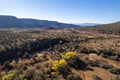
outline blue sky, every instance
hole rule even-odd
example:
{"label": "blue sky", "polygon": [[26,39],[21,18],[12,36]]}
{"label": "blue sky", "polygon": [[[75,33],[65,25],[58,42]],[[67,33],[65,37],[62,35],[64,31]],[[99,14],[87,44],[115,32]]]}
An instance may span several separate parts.
{"label": "blue sky", "polygon": [[0,15],[11,15],[15,16],[19,18],[32,18],[39,19],[50,20],[62,22],[71,23],[109,23],[113,22],[120,21],[120,0],[0,0]]}

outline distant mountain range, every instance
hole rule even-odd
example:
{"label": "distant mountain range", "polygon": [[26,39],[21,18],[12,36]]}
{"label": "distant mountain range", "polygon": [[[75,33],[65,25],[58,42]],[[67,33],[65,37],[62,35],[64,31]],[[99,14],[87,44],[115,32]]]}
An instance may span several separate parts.
{"label": "distant mountain range", "polygon": [[14,16],[2,16],[4,15],[0,16],[0,28],[35,28],[33,27],[37,28],[46,27],[61,28],[64,28],[69,27],[67,28],[72,27],[80,27],[78,25],[70,24],[62,23],[55,21],[42,20],[32,19],[22,18],[18,18]]}
{"label": "distant mountain range", "polygon": [[14,16],[7,16],[1,15],[0,18],[0,28],[46,28],[50,29],[59,28],[80,28],[78,27],[82,28],[83,26],[83,30],[87,30],[96,31],[104,33],[109,33],[109,34],[113,33],[116,34],[120,34],[120,22],[117,22],[109,24],[103,24],[89,23],[85,23],[81,24],[83,23],[79,24],[80,23],[76,24],[72,24],[62,23],[55,21],[42,20],[34,19],[22,18],[18,18]]}
{"label": "distant mountain range", "polygon": [[120,36],[120,21],[119,21],[117,22],[116,22],[108,24],[104,24],[92,26],[85,27],[81,28],[84,30],[88,30],[94,32],[94,31],[106,34],[119,34]]}
{"label": "distant mountain range", "polygon": [[27,25],[17,18],[13,16],[0,16],[0,28],[9,28],[13,27],[11,28],[20,27],[25,27],[29,25]]}
{"label": "distant mountain range", "polygon": [[85,27],[86,26],[95,26],[100,24],[97,23],[76,23],[76,25]]}

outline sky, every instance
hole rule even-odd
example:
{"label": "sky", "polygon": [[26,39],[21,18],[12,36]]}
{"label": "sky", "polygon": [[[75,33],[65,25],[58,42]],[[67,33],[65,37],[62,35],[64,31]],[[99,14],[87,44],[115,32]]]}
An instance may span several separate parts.
{"label": "sky", "polygon": [[62,22],[69,23],[110,23],[118,21],[120,21],[120,0],[0,0],[0,15],[11,15],[15,16],[19,18],[31,18],[43,20],[49,20]]}

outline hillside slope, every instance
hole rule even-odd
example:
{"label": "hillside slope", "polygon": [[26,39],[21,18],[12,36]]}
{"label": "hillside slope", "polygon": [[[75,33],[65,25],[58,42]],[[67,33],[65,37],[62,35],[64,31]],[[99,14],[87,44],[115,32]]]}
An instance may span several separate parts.
{"label": "hillside slope", "polygon": [[118,22],[113,23],[109,24],[106,24],[100,25],[89,27],[82,28],[82,30],[86,30],[91,31],[98,32],[106,34],[115,34],[119,35],[120,33],[120,21]]}
{"label": "hillside slope", "polygon": [[[114,35],[95,34],[93,33],[88,32],[80,31],[77,29],[55,29],[51,30],[40,28],[32,29],[0,29],[0,80],[120,80],[120,36]],[[20,76],[22,75],[23,77]]]}

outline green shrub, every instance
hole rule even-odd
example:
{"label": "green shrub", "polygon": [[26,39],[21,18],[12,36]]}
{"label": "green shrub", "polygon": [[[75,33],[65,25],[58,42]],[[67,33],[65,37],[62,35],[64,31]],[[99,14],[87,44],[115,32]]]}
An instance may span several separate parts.
{"label": "green shrub", "polygon": [[33,79],[34,75],[35,77],[35,70],[33,69],[27,69],[25,72],[25,74],[28,80],[29,78],[29,80]]}
{"label": "green shrub", "polygon": [[16,74],[15,72],[11,72],[13,73],[10,73],[6,75],[5,74],[2,78],[2,80],[27,80],[26,76],[24,75],[26,74]]}
{"label": "green shrub", "polygon": [[114,80],[120,80],[120,76],[116,76]]}
{"label": "green shrub", "polygon": [[85,68],[86,64],[78,57],[76,57],[73,59],[68,60],[68,66],[72,67],[76,69],[85,69],[86,67]]}
{"label": "green shrub", "polygon": [[8,61],[6,61],[3,65],[5,69],[11,70],[12,68],[13,70],[13,66],[9,64],[11,63]]}
{"label": "green shrub", "polygon": [[15,80],[28,80],[24,74],[20,74],[19,76],[16,75],[14,79]]}
{"label": "green shrub", "polygon": [[114,67],[113,66],[108,64],[109,63],[104,62],[100,62],[99,65],[99,67],[106,69],[110,69]]}
{"label": "green shrub", "polygon": [[37,75],[34,77],[34,80],[42,80],[42,77]]}
{"label": "green shrub", "polygon": [[65,79],[70,72],[70,70],[66,65],[66,67],[61,66],[58,70],[59,73],[62,74],[62,75]]}
{"label": "green shrub", "polygon": [[80,50],[81,53],[86,53],[86,54],[90,53],[88,49],[85,47],[81,47]]}
{"label": "green shrub", "polygon": [[120,75],[120,68],[113,68],[109,69],[110,72],[114,74]]}
{"label": "green shrub", "polygon": [[99,66],[99,61],[89,61],[89,65],[92,66],[100,67]]}
{"label": "green shrub", "polygon": [[109,69],[113,68],[113,66],[108,64],[109,63],[97,61],[91,61],[89,63],[91,66],[95,66],[100,67],[105,69]]}
{"label": "green shrub", "polygon": [[95,75],[93,75],[92,74],[93,80],[102,80],[99,76]]}
{"label": "green shrub", "polygon": [[67,80],[82,80],[79,75],[73,74],[71,74],[67,76]]}
{"label": "green shrub", "polygon": [[43,54],[42,58],[46,61],[49,60],[49,59],[46,54]]}
{"label": "green shrub", "polygon": [[116,54],[115,56],[111,56],[110,59],[118,61],[116,60],[119,60],[119,58]]}

